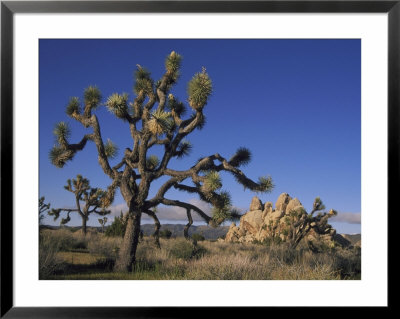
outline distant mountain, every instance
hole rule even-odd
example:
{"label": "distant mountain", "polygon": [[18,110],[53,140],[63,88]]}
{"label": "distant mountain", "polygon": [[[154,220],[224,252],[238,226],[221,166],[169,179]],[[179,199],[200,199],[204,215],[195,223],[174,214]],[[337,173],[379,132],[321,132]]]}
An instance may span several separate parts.
{"label": "distant mountain", "polygon": [[[221,226],[214,228],[210,226],[206,225],[197,226],[193,225],[189,229],[189,235],[196,233],[200,234],[209,240],[215,240],[222,236],[225,236],[228,231],[229,226]],[[181,224],[165,224],[161,226],[161,230],[169,229],[172,233],[172,237],[183,237],[183,232],[185,225]],[[352,245],[358,244],[357,245],[361,246],[361,234],[341,234],[344,238],[351,242]],[[154,230],[154,224],[142,224],[141,228],[146,236],[153,234]],[[41,228],[46,229],[44,228],[51,229],[68,228],[74,231],[78,230],[82,227],[78,226],[58,226],[42,225]],[[92,230],[101,231],[103,228],[99,227],[88,226],[88,231]],[[108,227],[107,225],[105,229]]]}
{"label": "distant mountain", "polygon": [[[207,225],[203,225],[199,226],[192,225],[189,229],[189,233],[190,237],[193,233],[198,233],[205,237],[205,239],[211,240],[215,240],[222,236],[226,234],[230,226],[221,226],[214,228]],[[172,232],[172,237],[183,237],[183,232],[185,225],[181,224],[165,224],[161,226],[161,231],[168,229]],[[143,231],[144,235],[151,235],[154,231],[154,224],[145,224],[140,226]]]}
{"label": "distant mountain", "polygon": [[340,235],[349,241],[350,241],[352,245],[358,244],[357,245],[361,246],[361,234],[342,234]]}

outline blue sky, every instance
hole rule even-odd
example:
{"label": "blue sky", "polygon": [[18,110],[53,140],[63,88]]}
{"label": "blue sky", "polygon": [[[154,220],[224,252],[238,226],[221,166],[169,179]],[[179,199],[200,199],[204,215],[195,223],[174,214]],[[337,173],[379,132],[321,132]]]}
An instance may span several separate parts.
{"label": "blue sky", "polygon": [[[67,180],[81,174],[89,179],[93,187],[106,187],[110,181],[98,166],[95,145],[90,144],[62,169],[52,166],[48,158],[48,152],[54,143],[53,128],[58,121],[67,121],[72,129],[71,142],[78,142],[87,130],[65,114],[65,107],[71,96],[82,97],[84,88],[94,84],[101,90],[104,100],[113,93],[128,93],[133,101],[133,73],[137,64],[146,67],[157,80],[163,75],[165,57],[174,50],[183,56],[181,76],[172,93],[183,101],[187,99],[186,86],[191,77],[204,66],[212,79],[214,91],[204,111],[208,122],[203,130],[197,130],[188,137],[193,146],[191,156],[171,162],[171,168],[188,169],[199,157],[217,153],[228,158],[242,145],[252,150],[252,160],[243,170],[251,179],[263,175],[271,175],[276,186],[272,193],[259,195],[261,200],[275,202],[280,193],[286,192],[300,200],[308,211],[311,207],[314,198],[319,195],[328,208],[335,208],[339,213],[337,221],[332,223],[339,232],[360,232],[359,215],[361,211],[361,40],[134,40],[45,40],[39,42],[40,94],[39,170],[40,194],[55,207],[73,207],[74,196],[63,188]],[[114,117],[104,106],[97,110],[104,140],[109,138],[122,149],[132,145],[127,125]],[[253,193],[236,184],[231,176],[222,173],[223,188],[230,191],[234,205],[245,211],[249,206]],[[193,196],[170,190],[168,198],[197,202]],[[123,200],[118,192],[113,205],[115,211],[123,207]],[[72,216],[71,225],[80,225],[79,216]],[[97,217],[92,216],[88,224],[98,226]],[[171,212],[166,210],[159,216],[167,218]],[[48,217],[44,223],[59,224]],[[163,179],[151,188],[152,195]],[[161,154],[161,148],[154,153]]]}

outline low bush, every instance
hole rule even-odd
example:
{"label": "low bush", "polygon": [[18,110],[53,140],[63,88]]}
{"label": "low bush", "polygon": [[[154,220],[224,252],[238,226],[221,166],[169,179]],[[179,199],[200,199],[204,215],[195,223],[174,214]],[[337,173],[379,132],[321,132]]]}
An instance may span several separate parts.
{"label": "low bush", "polygon": [[159,235],[161,238],[170,239],[172,235],[172,233],[169,229],[165,229],[161,231],[160,231]]}
{"label": "low bush", "polygon": [[205,239],[206,238],[202,235],[197,233],[195,233],[191,235],[192,240],[193,240],[197,242],[198,241],[204,241]]}

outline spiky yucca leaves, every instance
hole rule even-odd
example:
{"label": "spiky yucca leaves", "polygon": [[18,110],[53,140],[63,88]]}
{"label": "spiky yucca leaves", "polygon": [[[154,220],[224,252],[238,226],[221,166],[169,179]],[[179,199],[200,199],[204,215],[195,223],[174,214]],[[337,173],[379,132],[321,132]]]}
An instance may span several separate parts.
{"label": "spiky yucca leaves", "polygon": [[179,76],[179,70],[181,65],[182,57],[182,56],[178,54],[174,51],[172,51],[167,57],[165,61],[165,67],[170,76],[170,80],[171,79],[173,83],[169,83],[172,84],[177,81],[177,80]]}
{"label": "spiky yucca leaves", "polygon": [[239,221],[242,216],[242,214],[240,210],[236,208],[232,208],[230,211],[230,216],[225,220],[235,221]]}
{"label": "spiky yucca leaves", "polygon": [[250,150],[244,147],[240,147],[236,152],[231,158],[229,161],[229,164],[235,167],[243,166],[248,164],[250,162],[251,158],[251,154]]}
{"label": "spiky yucca leaves", "polygon": [[60,168],[64,167],[67,161],[72,160],[73,156],[75,152],[71,150],[65,150],[61,147],[56,145],[54,145],[52,149],[49,152],[49,158],[52,164]]}
{"label": "spiky yucca leaves", "polygon": [[317,211],[324,210],[326,208],[321,199],[319,198],[321,197],[316,197],[313,204],[313,208],[312,213],[316,212]]}
{"label": "spiky yucca leaves", "polygon": [[165,112],[161,110],[157,110],[153,112],[152,111],[151,118],[147,123],[149,131],[154,135],[158,136],[163,134],[169,131],[173,128],[174,124],[174,123],[171,117],[171,113],[169,112]]}
{"label": "spiky yucca leaves", "polygon": [[335,216],[337,216],[338,212],[335,210],[331,209],[328,213],[328,214],[330,217]]}
{"label": "spiky yucca leaves", "polygon": [[61,210],[62,209],[53,209],[55,208],[51,209],[48,213],[48,215],[49,215],[54,217],[54,221],[55,221],[59,218]]}
{"label": "spiky yucca leaves", "polygon": [[105,144],[104,143],[105,154],[107,157],[112,159],[116,157],[119,149],[117,145],[113,143],[109,138]]}
{"label": "spiky yucca leaves", "polygon": [[83,177],[82,175],[78,174],[76,179],[72,179],[72,184],[75,189],[80,191],[83,192],[90,189],[89,181],[88,179]]}
{"label": "spiky yucca leaves", "polygon": [[150,155],[146,160],[146,166],[149,170],[153,170],[158,166],[160,162],[158,157],[155,155]]}
{"label": "spiky yucca leaves", "polygon": [[229,193],[225,191],[221,191],[216,199],[213,204],[212,215],[212,219],[214,223],[214,224],[219,225],[224,221],[231,218],[232,214],[231,197]]}
{"label": "spiky yucca leaves", "polygon": [[92,109],[96,108],[99,104],[101,100],[101,93],[99,89],[95,86],[90,86],[84,90],[84,99],[85,105]]}
{"label": "spiky yucca leaves", "polygon": [[258,192],[271,192],[274,187],[273,181],[271,176],[265,176],[267,177],[262,176],[258,178],[258,183],[260,186],[260,191]]}
{"label": "spiky yucca leaves", "polygon": [[222,187],[222,182],[219,173],[215,171],[211,171],[205,175],[205,179],[203,184],[201,188],[204,193],[208,193],[213,192]]}
{"label": "spiky yucca leaves", "polygon": [[128,94],[125,93],[121,95],[117,93],[113,93],[107,100],[106,103],[107,109],[119,118],[124,119],[125,119],[127,114],[128,114]]}
{"label": "spiky yucca leaves", "polygon": [[170,111],[174,111],[176,115],[180,118],[185,115],[185,114],[187,110],[184,104],[176,99],[172,94],[169,94],[168,97],[167,107]]}
{"label": "spiky yucca leaves", "polygon": [[39,218],[39,224],[41,224],[43,219],[45,218],[45,217],[44,213],[50,209],[51,204],[49,203],[45,204],[45,197],[43,196],[39,198],[38,208]]}
{"label": "spiky yucca leaves", "polygon": [[63,225],[67,224],[71,219],[70,216],[70,211],[69,213],[68,211],[67,216],[66,218],[62,218],[60,224]]}
{"label": "spiky yucca leaves", "polygon": [[55,135],[57,143],[60,145],[65,145],[67,142],[68,144],[68,138],[70,137],[71,131],[68,124],[65,122],[60,122],[56,124],[54,128],[53,133]]}
{"label": "spiky yucca leaves", "polygon": [[194,76],[191,80],[188,85],[189,105],[195,110],[201,110],[207,103],[208,99],[212,92],[212,82],[209,76],[206,72],[205,68],[203,68],[203,71],[194,75]]}
{"label": "spiky yucca leaves", "polygon": [[135,80],[134,88],[133,89],[134,93],[138,95],[142,92],[146,94],[152,93],[153,89],[153,81],[150,76],[150,72],[148,71],[144,68],[139,65],[137,65],[137,69],[134,74]]}
{"label": "spiky yucca leaves", "polygon": [[178,159],[182,158],[185,156],[189,155],[192,149],[192,145],[189,141],[185,140],[183,140],[179,145],[175,154]]}
{"label": "spiky yucca leaves", "polygon": [[81,107],[80,102],[78,97],[71,97],[68,104],[66,108],[66,114],[70,116],[74,114],[74,113],[79,114],[81,113]]}

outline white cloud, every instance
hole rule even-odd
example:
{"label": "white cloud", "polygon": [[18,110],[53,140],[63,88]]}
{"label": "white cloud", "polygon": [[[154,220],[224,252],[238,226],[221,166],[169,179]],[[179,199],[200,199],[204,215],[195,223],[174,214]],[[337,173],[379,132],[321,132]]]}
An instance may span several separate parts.
{"label": "white cloud", "polygon": [[123,203],[113,206],[111,206],[107,209],[111,210],[111,216],[119,216],[121,212],[121,210],[124,214],[128,209],[127,205],[124,203]]}
{"label": "white cloud", "polygon": [[361,224],[361,213],[347,213],[339,212],[338,215],[331,218],[330,221],[335,222],[339,222],[353,224]]}

